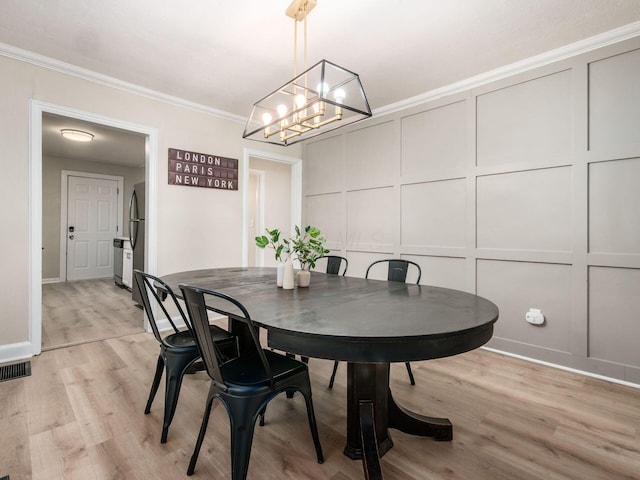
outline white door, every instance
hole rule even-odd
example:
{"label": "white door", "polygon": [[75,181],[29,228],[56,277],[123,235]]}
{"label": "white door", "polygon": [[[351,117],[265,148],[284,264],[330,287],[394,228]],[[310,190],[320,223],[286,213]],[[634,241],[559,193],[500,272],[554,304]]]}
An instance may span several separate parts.
{"label": "white door", "polygon": [[114,180],[71,176],[68,178],[67,237],[67,281],[96,278],[103,278],[113,276],[113,240],[117,235],[118,182]]}

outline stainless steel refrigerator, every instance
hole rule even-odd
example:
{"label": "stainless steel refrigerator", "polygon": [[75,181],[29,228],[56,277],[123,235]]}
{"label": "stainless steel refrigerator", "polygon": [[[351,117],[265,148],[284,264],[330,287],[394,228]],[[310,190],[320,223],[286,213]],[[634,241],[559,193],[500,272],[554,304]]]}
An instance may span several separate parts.
{"label": "stainless steel refrigerator", "polygon": [[[134,188],[129,203],[129,220],[128,222],[130,243],[133,250],[133,269],[145,271],[145,182],[134,184]],[[141,298],[135,280],[132,283],[132,299],[139,305],[141,305]]]}

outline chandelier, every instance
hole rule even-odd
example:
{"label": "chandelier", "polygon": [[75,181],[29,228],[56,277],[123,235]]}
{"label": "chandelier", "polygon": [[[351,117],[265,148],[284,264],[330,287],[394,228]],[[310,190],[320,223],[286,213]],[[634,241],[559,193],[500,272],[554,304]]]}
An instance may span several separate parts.
{"label": "chandelier", "polygon": [[[294,78],[254,104],[243,134],[243,138],[287,146],[372,116],[372,114],[360,80],[357,74],[324,59],[307,69],[307,15],[316,4],[316,0],[294,0],[285,13],[294,20]],[[297,74],[297,43],[298,38],[297,25],[300,21],[304,22],[304,72]]]}

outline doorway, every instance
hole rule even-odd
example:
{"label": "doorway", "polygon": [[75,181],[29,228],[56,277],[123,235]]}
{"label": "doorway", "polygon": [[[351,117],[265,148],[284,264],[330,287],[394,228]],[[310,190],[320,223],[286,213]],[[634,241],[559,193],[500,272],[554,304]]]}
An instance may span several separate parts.
{"label": "doorway", "polygon": [[302,198],[301,189],[301,159],[249,149],[244,150],[241,176],[246,187],[243,193],[243,266],[275,266],[275,261],[269,253],[255,247],[255,236],[262,234],[266,228],[278,228],[288,237],[294,230],[294,225],[301,225]]}
{"label": "doorway", "polygon": [[[60,267],[63,261],[60,255],[61,229],[60,204],[56,203],[59,212],[55,215],[57,226],[54,236],[49,234],[47,222],[51,223],[50,215],[42,214],[49,205],[46,195],[53,181],[50,174],[43,175],[43,149],[48,134],[46,116],[56,116],[68,119],[71,123],[88,124],[107,130],[125,132],[143,139],[143,146],[139,160],[140,177],[134,181],[155,178],[155,165],[157,161],[157,131],[152,128],[43,102],[31,100],[31,148],[30,165],[31,169],[30,202],[30,239],[31,279],[29,287],[30,301],[30,314],[29,353],[33,355],[39,354],[43,347],[43,282],[48,289],[50,284],[56,284],[56,298],[63,303],[79,305],[75,313],[82,309],[80,298],[87,299],[94,305],[94,323],[101,326],[112,320],[108,305],[95,309],[95,300],[90,300],[91,294],[98,292],[100,299],[109,302],[122,310],[122,305],[126,309],[130,306],[135,309],[122,316],[130,316],[135,313],[137,331],[148,330],[148,325],[140,309],[135,306],[131,299],[131,293],[115,285],[112,278],[66,282],[67,277]],[[147,226],[145,269],[151,273],[155,273],[156,267],[156,186],[148,182],[147,196]],[[106,242],[102,241],[102,259],[108,254],[112,262],[113,248],[108,248]],[[121,215],[118,220],[117,235],[125,236]],[[106,338],[123,333],[122,328],[112,332],[97,334]],[[75,338],[67,343],[83,343],[97,338]],[[73,312],[66,311],[59,318],[78,318]],[[97,167],[94,163],[88,161],[86,170],[95,172]],[[125,182],[119,197],[126,196],[129,182]],[[74,333],[83,332],[83,326],[77,325],[72,329]],[[111,145],[113,155],[117,157],[118,145]],[[64,292],[62,287],[71,287],[75,292]],[[115,167],[107,165],[102,167],[104,171]],[[60,173],[56,183],[60,189]],[[75,298],[77,301],[69,301],[64,298]],[[118,212],[124,210],[118,206]],[[112,246],[113,238],[108,243]],[[60,157],[53,156],[58,161]]]}

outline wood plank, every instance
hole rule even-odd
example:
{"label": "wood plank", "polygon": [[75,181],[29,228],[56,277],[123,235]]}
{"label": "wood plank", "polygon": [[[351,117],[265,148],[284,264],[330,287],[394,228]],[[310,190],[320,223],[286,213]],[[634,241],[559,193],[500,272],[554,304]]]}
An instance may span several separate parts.
{"label": "wood plank", "polygon": [[143,331],[143,312],[134,303],[131,298],[131,292],[115,285],[112,279],[94,279],[42,285],[42,347],[43,351],[55,348],[111,338]]}
{"label": "wood plank", "polygon": [[[450,417],[454,427],[453,442],[439,442],[390,430],[395,445],[380,461],[385,480],[422,480],[426,479],[475,480],[619,480],[636,478],[640,461],[640,391],[477,349],[462,355],[412,364],[417,386],[410,387],[403,364],[391,365],[391,388],[398,403],[417,412]],[[0,384],[0,462],[11,479],[138,478],[176,479],[184,475],[197,436],[209,383],[204,371],[185,377],[178,407],[166,444],[159,444],[163,410],[162,395],[158,396],[149,415],[143,415],[158,352],[156,340],[146,332],[48,351],[32,359],[32,375]],[[362,463],[344,457],[346,410],[346,369],[339,369],[333,390],[327,388],[333,362],[311,358],[310,368],[317,420],[326,463],[317,464],[301,395],[288,399],[283,395],[270,402],[265,426],[256,428],[248,479],[285,479],[342,480],[363,478]],[[194,478],[230,478],[229,423],[225,409],[216,402]]]}

